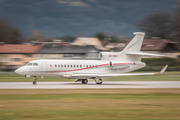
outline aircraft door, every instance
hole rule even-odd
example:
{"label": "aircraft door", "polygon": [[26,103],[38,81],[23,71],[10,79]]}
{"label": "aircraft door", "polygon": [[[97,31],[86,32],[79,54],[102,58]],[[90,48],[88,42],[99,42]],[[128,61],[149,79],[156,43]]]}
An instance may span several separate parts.
{"label": "aircraft door", "polygon": [[41,65],[41,73],[42,77],[44,75],[46,75],[47,69],[47,63],[46,62],[42,62]]}

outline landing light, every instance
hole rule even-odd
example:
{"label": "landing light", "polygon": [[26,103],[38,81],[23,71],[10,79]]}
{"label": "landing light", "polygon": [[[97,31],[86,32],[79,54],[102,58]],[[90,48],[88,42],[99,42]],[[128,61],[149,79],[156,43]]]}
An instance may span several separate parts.
{"label": "landing light", "polygon": [[70,75],[63,75],[63,77],[70,77]]}

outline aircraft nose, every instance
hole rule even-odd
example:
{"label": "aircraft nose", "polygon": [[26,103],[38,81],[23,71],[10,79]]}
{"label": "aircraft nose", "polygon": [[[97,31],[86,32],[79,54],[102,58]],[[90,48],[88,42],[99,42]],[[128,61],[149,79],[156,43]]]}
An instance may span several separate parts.
{"label": "aircraft nose", "polygon": [[14,71],[16,74],[19,74],[19,71],[21,70],[17,69]]}

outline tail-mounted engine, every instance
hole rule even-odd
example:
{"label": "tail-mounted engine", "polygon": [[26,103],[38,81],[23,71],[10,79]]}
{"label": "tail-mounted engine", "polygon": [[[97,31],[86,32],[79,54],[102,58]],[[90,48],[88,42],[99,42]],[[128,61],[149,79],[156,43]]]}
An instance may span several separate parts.
{"label": "tail-mounted engine", "polygon": [[100,52],[99,57],[101,60],[115,60],[116,59],[117,60],[119,55],[118,54],[120,53],[116,52]]}
{"label": "tail-mounted engine", "polygon": [[122,69],[130,67],[130,65],[134,65],[136,63],[123,63],[111,61],[109,63],[109,68],[114,69]]}

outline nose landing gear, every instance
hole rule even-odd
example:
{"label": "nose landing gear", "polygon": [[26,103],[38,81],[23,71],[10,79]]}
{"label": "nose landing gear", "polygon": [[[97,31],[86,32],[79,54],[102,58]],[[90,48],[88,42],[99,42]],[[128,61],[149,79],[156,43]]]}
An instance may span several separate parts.
{"label": "nose landing gear", "polygon": [[37,83],[37,77],[35,75],[34,78],[33,84],[36,85]]}

